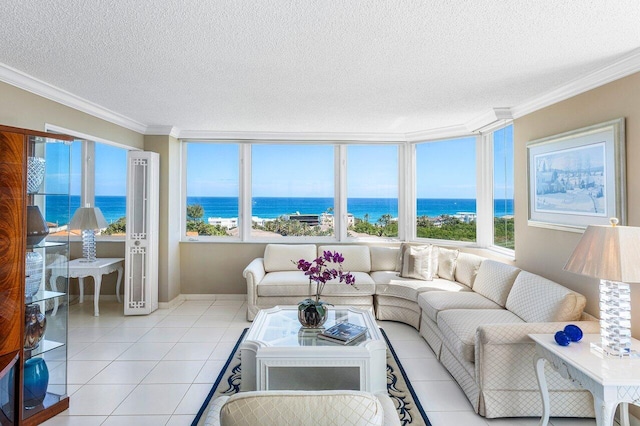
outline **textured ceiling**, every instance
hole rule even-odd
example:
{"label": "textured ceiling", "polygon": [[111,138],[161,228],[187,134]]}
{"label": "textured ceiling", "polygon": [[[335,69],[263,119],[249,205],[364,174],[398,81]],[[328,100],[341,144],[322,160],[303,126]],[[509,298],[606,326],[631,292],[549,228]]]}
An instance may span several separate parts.
{"label": "textured ceiling", "polygon": [[407,133],[463,124],[497,107],[512,107],[553,90],[625,57],[640,47],[640,2],[636,0],[574,0],[472,1],[450,0],[293,1],[269,0],[1,0],[0,5],[0,63],[148,126],[162,125],[195,131]]}

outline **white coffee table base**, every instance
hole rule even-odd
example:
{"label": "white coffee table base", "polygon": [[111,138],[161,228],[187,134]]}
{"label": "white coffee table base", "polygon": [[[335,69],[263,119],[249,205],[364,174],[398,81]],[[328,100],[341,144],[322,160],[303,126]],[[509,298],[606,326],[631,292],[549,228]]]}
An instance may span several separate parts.
{"label": "white coffee table base", "polygon": [[[375,392],[387,392],[386,367],[386,344],[371,312],[353,308],[333,307],[339,318],[348,318],[348,322],[360,322],[369,328],[370,338],[358,344],[344,346],[316,339],[304,341],[311,346],[297,345],[291,337],[294,332],[296,338],[300,326],[296,319],[297,307],[279,307],[259,312],[244,342],[240,345],[242,364],[241,391],[256,390],[326,390],[333,389],[362,390]],[[281,339],[265,338],[263,327],[276,323],[268,318],[275,315],[285,317],[289,315],[295,322],[280,321],[278,330],[284,335]],[[325,324],[328,328],[336,321],[334,317]]]}

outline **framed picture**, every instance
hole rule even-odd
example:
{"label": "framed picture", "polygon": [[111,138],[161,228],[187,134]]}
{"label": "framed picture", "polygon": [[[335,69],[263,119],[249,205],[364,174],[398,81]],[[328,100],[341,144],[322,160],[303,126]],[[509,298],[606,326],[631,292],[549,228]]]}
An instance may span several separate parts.
{"label": "framed picture", "polygon": [[611,121],[549,137],[527,142],[529,197],[529,225],[576,232],[583,232],[588,225],[597,224],[607,225],[611,217],[617,217],[621,226],[626,224],[625,150],[624,117]]}

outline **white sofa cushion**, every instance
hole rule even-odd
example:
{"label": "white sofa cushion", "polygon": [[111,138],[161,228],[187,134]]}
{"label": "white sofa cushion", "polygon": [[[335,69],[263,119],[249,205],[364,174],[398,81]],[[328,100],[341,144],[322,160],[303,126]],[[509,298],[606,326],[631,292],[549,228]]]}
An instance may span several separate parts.
{"label": "white sofa cushion", "polygon": [[[219,418],[219,424],[229,426],[247,426],[251,425],[274,426],[280,426],[286,424],[311,424],[320,426],[341,425],[373,426],[385,424],[385,409],[376,395],[370,393],[355,391],[254,391],[235,394],[225,400],[219,411],[219,415],[212,415]],[[390,424],[400,424],[398,420]],[[216,421],[215,417],[207,420]]]}
{"label": "white sofa cushion", "polygon": [[472,288],[476,292],[490,299],[504,308],[508,296],[515,279],[520,271],[520,269],[507,264],[490,260],[484,260],[481,264]]}
{"label": "white sofa cushion", "polygon": [[527,322],[552,322],[575,321],[580,319],[586,303],[586,298],[582,295],[545,278],[522,270],[516,279],[506,302],[506,308],[520,317]]}
{"label": "white sofa cushion", "polygon": [[422,310],[423,314],[427,315],[432,321],[437,323],[437,317],[439,312],[451,309],[502,309],[502,307],[489,299],[477,293],[470,291],[453,292],[445,291],[433,292],[425,292],[419,295],[417,301]]}
{"label": "white sofa cushion", "polygon": [[321,297],[331,295],[371,295],[375,294],[376,287],[375,283],[369,274],[365,272],[351,272],[351,273],[355,279],[355,285],[349,285],[344,282],[339,282],[339,279],[333,279],[327,282],[323,290]]}
{"label": "white sofa cushion", "polygon": [[472,287],[478,271],[482,262],[483,262],[484,258],[480,256],[464,252],[460,252],[456,260],[455,276],[455,280],[470,287]]}
{"label": "white sofa cushion", "polygon": [[371,271],[399,271],[400,269],[399,265],[400,249],[397,247],[380,247],[372,246],[369,247],[371,258]]}
{"label": "white sofa cushion", "polygon": [[438,327],[444,337],[446,344],[453,353],[469,362],[475,362],[475,341],[476,331],[479,325],[486,324],[523,323],[524,321],[512,312],[504,309],[454,309],[442,311],[438,314]]}
{"label": "white sofa cushion", "polygon": [[430,281],[413,279],[400,277],[397,272],[387,271],[377,271],[370,274],[376,285],[376,294],[380,295],[397,297],[416,302],[419,294],[438,290],[448,292],[461,292],[459,291],[471,292],[470,288],[456,282],[437,278]]}
{"label": "white sofa cushion", "polygon": [[[281,271],[267,273],[257,287],[257,292],[258,296],[300,296],[305,297],[309,295],[309,278],[301,271]],[[315,283],[312,283],[311,289],[314,294],[316,290]]]}
{"label": "white sofa cushion", "polygon": [[[368,246],[354,245],[327,245],[325,246],[319,246],[317,250],[317,255],[318,257],[323,255],[324,251],[339,252],[344,258],[342,265],[344,272],[365,272],[367,273],[371,271],[371,256]],[[328,264],[331,266],[336,264]]]}
{"label": "white sofa cushion", "polygon": [[455,280],[456,260],[459,254],[459,250],[455,249],[450,249],[439,247],[438,250],[438,262],[437,273],[438,277],[449,280]]}
{"label": "white sofa cushion", "polygon": [[297,263],[300,259],[304,259],[310,262],[317,257],[316,246],[312,244],[299,245],[289,244],[266,244],[264,255],[264,268],[266,272],[283,271],[297,271]]}

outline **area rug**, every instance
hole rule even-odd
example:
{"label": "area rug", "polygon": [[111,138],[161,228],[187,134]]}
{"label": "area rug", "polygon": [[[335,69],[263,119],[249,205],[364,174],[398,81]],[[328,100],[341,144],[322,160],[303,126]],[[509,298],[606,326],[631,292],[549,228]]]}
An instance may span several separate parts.
{"label": "area rug", "polygon": [[[431,426],[426,414],[423,409],[385,332],[381,329],[387,344],[387,387],[388,393],[394,403],[402,426]],[[204,402],[192,423],[191,426],[203,426],[211,402],[220,395],[231,395],[239,392],[241,380],[241,366],[239,346],[247,333],[248,327],[242,333]]]}

